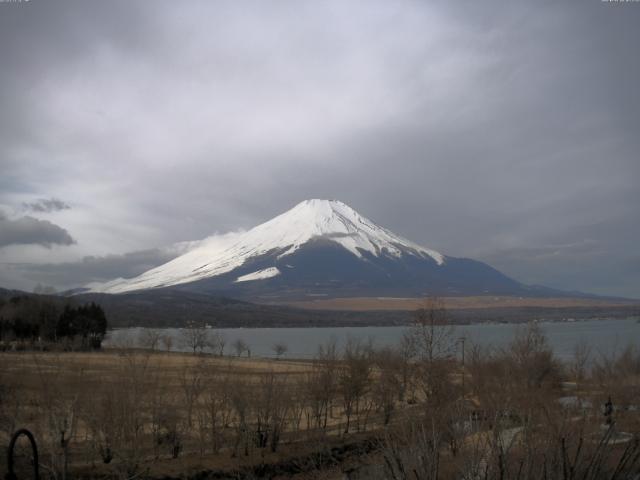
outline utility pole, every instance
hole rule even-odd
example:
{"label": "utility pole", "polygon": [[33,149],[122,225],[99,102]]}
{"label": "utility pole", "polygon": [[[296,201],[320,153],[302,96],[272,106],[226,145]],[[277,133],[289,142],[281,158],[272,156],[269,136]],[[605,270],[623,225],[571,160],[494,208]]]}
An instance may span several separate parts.
{"label": "utility pole", "polygon": [[462,393],[463,399],[465,396],[465,342],[466,338],[463,336],[459,338],[459,340],[462,345]]}

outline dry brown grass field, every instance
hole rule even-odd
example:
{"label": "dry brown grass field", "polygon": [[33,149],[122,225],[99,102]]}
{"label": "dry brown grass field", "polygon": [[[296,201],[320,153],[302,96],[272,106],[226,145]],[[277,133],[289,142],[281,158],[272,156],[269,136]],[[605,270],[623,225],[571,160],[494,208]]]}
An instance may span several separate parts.
{"label": "dry brown grass field", "polygon": [[[2,445],[8,443],[8,432],[26,427],[35,434],[44,455],[42,463],[46,464],[57,455],[67,457],[70,475],[111,475],[128,477],[140,472],[153,477],[211,470],[230,471],[258,463],[278,463],[284,459],[308,456],[319,448],[331,448],[343,444],[346,417],[335,392],[337,373],[331,366],[333,378],[318,379],[318,366],[308,361],[257,359],[157,352],[123,349],[91,353],[83,352],[25,352],[0,354],[1,378],[4,392]],[[351,430],[355,440],[368,437],[364,432],[375,427],[380,418],[373,411],[373,400],[370,395],[366,402],[366,418],[358,411],[356,422],[351,418]],[[329,381],[327,404],[311,407],[307,401],[315,382]],[[67,452],[60,444],[61,435],[69,441]],[[277,445],[273,439],[274,434],[282,437]],[[6,469],[5,458],[1,459],[0,468]],[[258,435],[269,437],[258,443]]]}
{"label": "dry brown grass field", "polygon": [[[480,309],[526,307],[570,308],[574,307],[627,306],[637,304],[637,301],[597,299],[593,298],[543,297],[545,298],[501,296],[463,296],[459,297],[441,297],[449,310],[461,309]],[[390,311],[401,310],[413,311],[424,306],[424,298],[365,297],[324,299],[318,298],[311,300],[288,302],[289,305],[301,308],[319,310],[379,311],[390,310]]]}
{"label": "dry brown grass field", "polygon": [[[484,468],[483,478],[540,478],[542,469],[558,473],[548,478],[623,478],[640,467],[640,353],[632,349],[588,363],[588,348],[577,349],[574,360],[562,365],[555,359],[541,331],[534,325],[522,329],[507,349],[492,351],[469,346],[464,367],[447,355],[455,336],[439,322],[438,309],[425,310],[408,338],[395,349],[374,350],[368,345],[352,343],[339,353],[331,343],[322,347],[313,361],[258,359],[126,349],[92,352],[0,352],[0,444],[6,444],[16,428],[27,428],[35,434],[40,450],[41,478],[64,480],[71,478],[265,478],[334,479],[342,478],[447,479],[470,478]],[[27,475],[30,458],[21,447],[17,470]],[[609,398],[615,406],[606,416],[602,408]],[[579,472],[572,477],[562,476],[567,471]],[[7,471],[4,456],[0,468]],[[600,473],[592,473],[594,461]]]}

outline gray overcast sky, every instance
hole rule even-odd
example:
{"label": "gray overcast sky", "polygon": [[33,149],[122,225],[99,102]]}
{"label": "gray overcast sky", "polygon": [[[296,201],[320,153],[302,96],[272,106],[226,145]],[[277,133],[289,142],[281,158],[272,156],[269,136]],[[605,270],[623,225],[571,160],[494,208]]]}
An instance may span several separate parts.
{"label": "gray overcast sky", "polygon": [[598,293],[640,297],[640,2],[566,1],[254,1],[17,1],[0,3],[0,286],[31,289],[38,282],[63,288],[118,276],[131,276],[173,257],[185,246],[173,244],[256,225],[308,198],[338,198],[378,223],[414,241],[452,255],[481,259],[523,282]]}

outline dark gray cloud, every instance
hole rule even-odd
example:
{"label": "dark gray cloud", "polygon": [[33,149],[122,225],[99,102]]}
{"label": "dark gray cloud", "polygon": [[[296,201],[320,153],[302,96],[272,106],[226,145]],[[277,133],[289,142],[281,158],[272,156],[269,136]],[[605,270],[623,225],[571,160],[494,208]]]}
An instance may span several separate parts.
{"label": "dark gray cloud", "polygon": [[39,199],[34,202],[23,202],[22,205],[24,209],[39,213],[49,213],[63,210],[67,210],[71,208],[68,204],[61,200],[54,198],[49,199]]}
{"label": "dark gray cloud", "polygon": [[[282,2],[113,2],[33,0],[19,3],[0,3],[0,204],[9,207],[49,195],[67,200],[74,208],[56,213],[79,242],[48,260],[27,249],[0,254],[0,262],[60,262],[62,271],[87,256],[120,255],[256,224],[285,210],[306,197],[338,198],[395,232],[447,254],[483,259],[522,281],[563,288],[640,297],[640,272],[633,260],[639,242],[640,115],[639,4],[573,0],[565,2],[374,1]],[[126,276],[126,264],[120,273],[105,265],[104,272]],[[26,280],[12,269],[16,284]]]}
{"label": "dark gray cloud", "polygon": [[56,285],[58,289],[67,289],[83,285],[90,282],[99,281],[106,281],[120,277],[129,278],[134,277],[152,268],[171,260],[179,255],[181,251],[174,249],[158,249],[130,252],[122,255],[90,256],[85,257],[79,261],[58,263],[30,264],[11,264],[10,267],[14,273],[36,283],[43,283],[47,285]]}
{"label": "dark gray cloud", "polygon": [[49,248],[53,245],[72,245],[75,241],[66,230],[46,220],[40,220],[29,216],[25,216],[15,219],[9,219],[0,211],[0,248],[12,245],[39,245]]}

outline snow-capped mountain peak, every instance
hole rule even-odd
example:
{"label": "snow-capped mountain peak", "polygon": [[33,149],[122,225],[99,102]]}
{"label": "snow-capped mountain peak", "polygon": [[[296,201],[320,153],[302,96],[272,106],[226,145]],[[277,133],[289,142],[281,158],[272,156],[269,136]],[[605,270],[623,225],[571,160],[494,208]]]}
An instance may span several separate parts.
{"label": "snow-capped mountain peak", "polygon": [[361,251],[366,251],[377,256],[384,252],[398,257],[404,249],[416,255],[427,255],[433,258],[439,264],[444,261],[444,257],[438,252],[422,247],[394,234],[361,215],[343,202],[336,200],[311,199],[301,202],[290,210],[255,228],[248,233],[254,232],[257,237],[272,238],[279,237],[278,244],[291,246],[283,255],[290,253],[306,242],[313,238],[326,238],[338,243],[355,255],[362,256]]}
{"label": "snow-capped mountain peak", "polygon": [[[228,273],[243,265],[248,261],[275,252],[277,260],[290,255],[312,240],[321,239],[338,244],[355,256],[361,258],[368,253],[376,257],[385,256],[400,258],[405,255],[433,260],[439,266],[446,261],[442,254],[415,244],[377,225],[342,202],[335,200],[310,199],[302,202],[286,212],[245,232],[210,237],[200,242],[198,247],[171,261],[131,279],[118,279],[107,283],[90,286],[91,290],[109,293],[116,293],[188,283]],[[273,277],[280,273],[274,266],[263,271],[241,276],[238,280],[242,282]]]}

